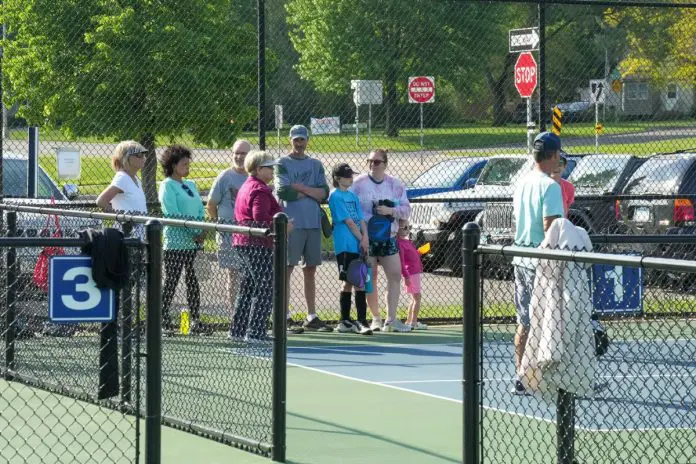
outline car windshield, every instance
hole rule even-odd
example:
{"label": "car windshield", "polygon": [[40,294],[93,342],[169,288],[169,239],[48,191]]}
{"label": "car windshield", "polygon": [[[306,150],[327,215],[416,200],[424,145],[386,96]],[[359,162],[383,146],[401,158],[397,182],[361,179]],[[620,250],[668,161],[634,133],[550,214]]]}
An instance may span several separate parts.
{"label": "car windshield", "polygon": [[499,185],[510,185],[515,174],[518,173],[527,162],[526,158],[494,158],[489,160],[479,178],[476,184]]}
{"label": "car windshield", "polygon": [[674,157],[657,157],[648,160],[641,166],[636,171],[631,177],[624,191],[625,194],[668,193],[674,193],[677,189],[684,175],[694,161],[694,158]]}
{"label": "car windshield", "polygon": [[596,188],[606,190],[611,190],[618,180],[621,173],[629,161],[631,157],[597,157],[589,156],[579,162],[571,174],[568,180],[577,187]]}
{"label": "car windshield", "polygon": [[[26,198],[28,190],[27,183],[27,160],[23,159],[9,159],[7,158],[3,160],[3,193],[6,198]],[[64,195],[59,191],[51,180],[41,168],[39,168],[39,178],[37,198],[48,199],[52,197],[61,200],[65,199]]]}
{"label": "car windshield", "polygon": [[474,160],[449,160],[440,163],[427,170],[413,181],[412,186],[422,188],[441,188],[454,187],[457,182],[474,163]]}

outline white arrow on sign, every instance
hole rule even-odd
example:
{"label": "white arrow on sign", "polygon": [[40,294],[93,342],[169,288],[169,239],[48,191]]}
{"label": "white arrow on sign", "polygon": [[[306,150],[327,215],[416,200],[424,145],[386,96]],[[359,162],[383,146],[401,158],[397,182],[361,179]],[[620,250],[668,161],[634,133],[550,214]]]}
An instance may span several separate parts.
{"label": "white arrow on sign", "polygon": [[526,28],[524,29],[514,29],[509,31],[509,51],[513,53],[525,51],[531,51],[536,50],[539,44],[540,40],[538,28]]}
{"label": "white arrow on sign", "polygon": [[604,79],[591,79],[590,82],[590,89],[591,103],[605,103],[605,98],[607,85]]}

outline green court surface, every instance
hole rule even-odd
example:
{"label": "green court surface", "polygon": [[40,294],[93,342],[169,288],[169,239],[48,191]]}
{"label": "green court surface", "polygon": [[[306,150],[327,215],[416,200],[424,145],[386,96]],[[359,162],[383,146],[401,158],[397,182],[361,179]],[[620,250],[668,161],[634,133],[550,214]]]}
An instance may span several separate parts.
{"label": "green court surface", "polygon": [[[461,327],[437,327],[425,332],[406,334],[376,334],[371,337],[331,334],[306,334],[288,338],[287,419],[287,462],[296,464],[351,463],[457,463],[462,459],[462,386]],[[270,376],[270,362],[261,356],[246,356],[229,349],[230,344],[221,333],[211,337],[164,339],[164,360],[165,406],[184,414],[196,400],[197,421],[262,438],[268,433],[270,393],[256,375]],[[547,412],[534,409],[536,403],[523,403],[485,378],[497,369],[501,374],[513,362],[506,350],[511,349],[512,325],[497,325],[484,328],[484,401],[482,435],[486,462],[552,463],[555,458],[556,425]],[[40,433],[27,439],[27,427],[42,427],[63,417],[69,419],[61,436],[72,441],[71,450],[90,437],[105,437],[114,449],[132,449],[134,418],[19,384],[1,382],[0,398],[16,397],[26,406],[1,413],[2,444],[25,451],[36,448],[36,454],[53,458],[57,442],[43,439]],[[674,386],[666,395],[686,395],[672,427],[665,427],[657,420],[643,428],[618,421],[608,429],[579,426],[576,432],[576,455],[585,463],[626,462],[689,462],[695,455],[693,410],[689,410],[688,392]],[[671,361],[673,381],[693,375],[693,359],[688,359],[696,345],[693,322],[665,324],[644,322],[612,324],[615,344],[652,343],[656,338],[663,350],[678,349]],[[164,463],[262,463],[270,460],[217,442],[164,426],[161,451]],[[608,413],[626,421],[630,409],[651,412],[638,398],[615,398]],[[103,450],[84,447],[84,462],[130,462],[126,460],[104,459]],[[33,421],[12,438],[6,433],[8,424],[14,425],[33,415]],[[677,334],[690,337],[680,344],[661,341]],[[26,462],[64,462],[57,458],[32,460]],[[646,399],[660,398],[656,389]],[[230,409],[229,404],[240,404],[240,410]],[[617,351],[622,363],[629,358]],[[142,424],[141,450],[144,442],[144,428]],[[258,425],[246,418],[258,417]],[[116,433],[114,427],[121,427],[125,432]],[[645,334],[639,342],[630,339]],[[199,395],[198,399],[187,398],[189,394]],[[677,410],[679,402],[668,403]]]}

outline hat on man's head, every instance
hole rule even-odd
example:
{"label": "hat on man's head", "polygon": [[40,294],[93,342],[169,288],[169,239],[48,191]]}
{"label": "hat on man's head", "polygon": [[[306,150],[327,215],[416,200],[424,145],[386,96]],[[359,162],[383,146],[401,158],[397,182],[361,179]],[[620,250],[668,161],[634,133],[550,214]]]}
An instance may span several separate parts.
{"label": "hat on man's head", "polygon": [[306,140],[310,139],[309,138],[309,133],[306,127],[302,125],[295,125],[290,129],[290,133],[289,135],[291,140],[293,140],[297,138],[302,138]]}
{"label": "hat on man's head", "polygon": [[346,163],[340,163],[335,165],[332,171],[332,177],[347,178],[351,177],[357,173]]}
{"label": "hat on man's head", "polygon": [[533,149],[537,151],[561,151],[561,141],[560,137],[555,134],[551,132],[542,132],[535,137],[533,144]]}

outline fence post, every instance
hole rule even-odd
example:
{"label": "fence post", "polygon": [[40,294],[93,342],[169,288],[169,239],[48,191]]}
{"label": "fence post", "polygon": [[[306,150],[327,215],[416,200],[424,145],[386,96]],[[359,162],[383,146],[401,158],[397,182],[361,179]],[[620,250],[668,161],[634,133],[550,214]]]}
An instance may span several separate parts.
{"label": "fence post", "polygon": [[[122,341],[121,360],[122,365],[121,398],[122,405],[131,403],[132,375],[132,343],[133,311],[133,299],[132,286],[130,283],[121,290],[121,317],[122,321],[121,328],[122,331],[121,336]],[[122,228],[125,238],[131,235],[133,227],[132,223],[127,222],[122,224]],[[129,248],[128,252],[130,255],[131,251]],[[135,285],[139,285],[138,281]]]}
{"label": "fence post", "polygon": [[161,464],[161,417],[162,395],[162,371],[161,367],[162,357],[161,309],[162,289],[162,224],[155,220],[149,220],[146,225],[147,250],[148,254],[147,269],[147,299],[146,344],[147,351],[146,380],[145,455],[147,464]]}
{"label": "fence post", "polygon": [[575,418],[575,397],[573,393],[562,390],[558,390],[557,403],[557,464],[574,464],[574,440]]}
{"label": "fence post", "polygon": [[480,229],[476,223],[470,222],[463,227],[462,263],[463,269],[463,437],[463,464],[478,464],[480,457],[480,307],[479,294],[480,280],[479,257],[476,253],[480,240]]}
{"label": "fence post", "polygon": [[[6,288],[6,304],[5,359],[5,372],[4,376],[5,380],[13,380],[14,376],[13,373],[16,367],[15,362],[16,319],[15,306],[17,284],[16,247],[8,247],[6,257],[6,272],[7,277]],[[7,213],[8,236],[13,237],[17,236],[17,212],[11,211]]]}
{"label": "fence post", "polygon": [[286,319],[288,304],[287,257],[287,236],[288,216],[282,213],[274,215],[273,223],[274,241],[273,264],[273,286],[274,290],[273,313],[273,349],[272,353],[273,371],[273,395],[272,416],[273,421],[272,460],[278,462],[285,462],[286,454]]}

